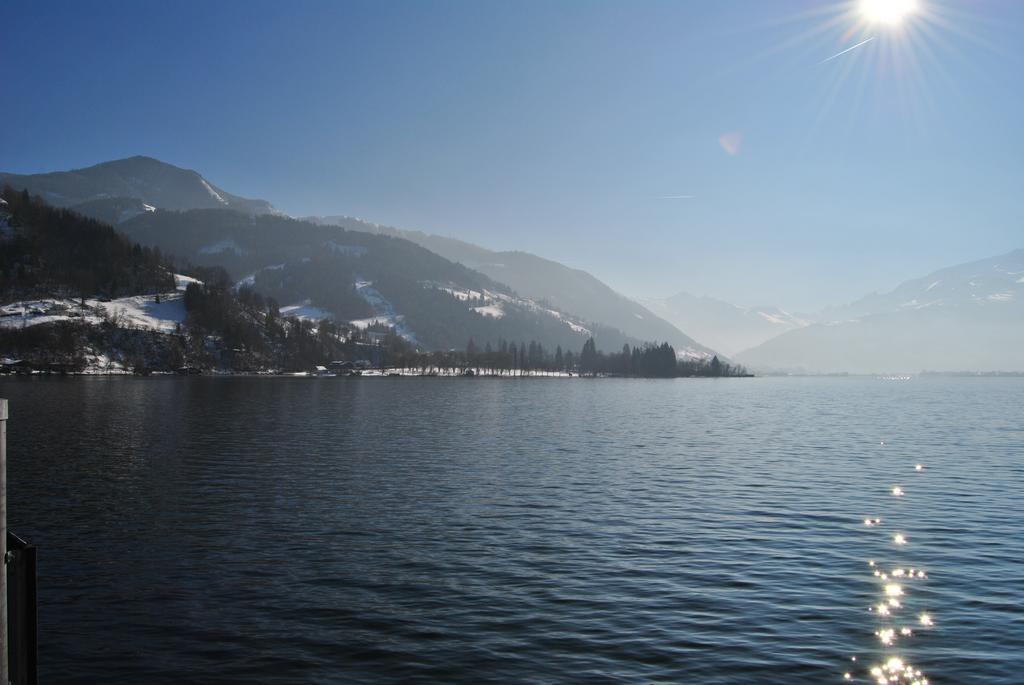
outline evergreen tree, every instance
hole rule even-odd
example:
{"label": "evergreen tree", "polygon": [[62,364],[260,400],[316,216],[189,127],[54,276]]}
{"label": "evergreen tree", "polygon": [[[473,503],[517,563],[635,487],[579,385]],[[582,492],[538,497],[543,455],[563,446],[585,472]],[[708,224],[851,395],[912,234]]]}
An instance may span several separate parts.
{"label": "evergreen tree", "polygon": [[581,351],[579,364],[581,373],[596,375],[597,371],[597,354],[595,340],[591,337],[585,342]]}

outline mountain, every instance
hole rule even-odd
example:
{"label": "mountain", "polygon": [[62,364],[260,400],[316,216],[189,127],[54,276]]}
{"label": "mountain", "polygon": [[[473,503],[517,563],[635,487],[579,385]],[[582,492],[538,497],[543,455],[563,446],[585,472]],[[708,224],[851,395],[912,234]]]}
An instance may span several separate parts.
{"label": "mountain", "polygon": [[737,355],[737,360],[754,369],[818,373],[840,372],[859,373],[887,373],[929,371],[1024,371],[1024,249],[995,257],[949,267],[903,283],[888,293],[874,293],[848,305],[824,311],[825,322],[794,330]]}
{"label": "mountain", "polygon": [[[346,280],[330,285],[331,269],[322,269],[314,279],[301,259],[325,261],[324,245],[339,242],[337,235],[311,232],[311,222],[291,222],[266,201],[245,199],[225,192],[196,173],[146,157],[132,157],[73,171],[31,175],[0,174],[0,183],[38,195],[48,202],[124,228],[136,240],[197,264],[224,266],[232,275],[289,300],[285,305],[298,307],[306,300],[332,304],[340,309],[331,315],[343,317],[359,313],[358,300],[347,293],[356,275],[368,282],[368,274],[351,272],[352,263],[337,274]],[[539,317],[548,320],[546,341],[564,340],[575,345],[584,332],[596,334],[602,350],[648,341],[669,342],[683,356],[708,359],[715,353],[637,303],[619,294],[589,274],[524,252],[494,252],[457,240],[385,227],[344,217],[315,218],[322,228],[383,235],[419,245],[421,252],[373,249],[371,258],[360,261],[360,271],[382,254],[392,274],[423,272],[417,265],[432,263],[437,255],[469,267],[452,279],[424,277],[419,281],[445,284],[466,302],[467,293],[475,292],[473,306],[462,306],[490,319],[488,330],[516,331],[516,338],[535,328]],[[421,332],[419,342],[432,345],[453,345],[455,337],[480,326],[469,326],[429,335]],[[421,292],[405,289],[417,296],[405,301],[403,320],[420,316],[419,329],[439,328],[440,324],[426,321],[416,310]],[[354,258],[329,247],[330,259],[345,261]],[[341,240],[344,245],[364,249],[357,239],[347,234]],[[514,329],[513,322],[521,323],[517,311],[534,322],[524,328]],[[392,319],[388,306],[380,305],[374,313]],[[273,278],[286,276],[289,287],[272,284]],[[308,291],[301,294],[294,284],[306,281]],[[485,277],[486,284],[478,283],[470,273]],[[284,232],[279,236],[270,235],[274,229]],[[269,224],[257,221],[270,216]]]}
{"label": "mountain", "polygon": [[683,292],[668,298],[642,300],[651,310],[679,328],[687,331],[711,347],[729,356],[755,346],[784,333],[808,325],[809,321],[777,307],[765,306],[744,308],[721,300],[705,296],[700,297]]}
{"label": "mountain", "polygon": [[716,353],[644,306],[618,293],[589,273],[523,251],[494,251],[456,239],[370,223],[355,218],[342,216],[306,217],[320,224],[340,226],[350,230],[372,232],[399,237],[412,241],[448,259],[462,264],[508,286],[521,296],[543,303],[557,310],[571,312],[586,320],[600,322],[623,332],[630,337],[642,340],[670,342],[680,353],[695,357],[710,357]]}
{"label": "mountain", "polygon": [[280,312],[318,321],[328,318],[364,329],[376,325],[389,326],[425,350],[463,349],[471,338],[481,347],[506,341],[536,341],[551,349],[579,350],[592,334],[606,351],[644,342],[609,327],[516,294],[507,286],[403,238],[324,225],[273,215],[252,216],[225,209],[207,209],[178,212],[158,210],[137,215],[117,227],[132,239],[194,265],[225,268],[240,288],[247,286],[283,305]]}
{"label": "mountain", "polygon": [[280,213],[266,201],[235,196],[215,186],[195,171],[183,169],[143,155],[107,162],[77,170],[25,175],[0,172],[0,186],[9,185],[19,190],[25,189],[54,206],[76,208],[89,215],[118,224],[147,207],[174,210],[225,208],[255,215]]}

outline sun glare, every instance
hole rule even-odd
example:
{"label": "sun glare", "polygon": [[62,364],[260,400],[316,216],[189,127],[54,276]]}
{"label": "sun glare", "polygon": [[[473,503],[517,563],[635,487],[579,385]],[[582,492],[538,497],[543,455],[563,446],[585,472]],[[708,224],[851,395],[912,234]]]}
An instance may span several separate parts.
{"label": "sun glare", "polygon": [[861,14],[865,20],[871,23],[894,26],[899,24],[909,16],[917,12],[919,8],[918,0],[860,0],[859,8]]}

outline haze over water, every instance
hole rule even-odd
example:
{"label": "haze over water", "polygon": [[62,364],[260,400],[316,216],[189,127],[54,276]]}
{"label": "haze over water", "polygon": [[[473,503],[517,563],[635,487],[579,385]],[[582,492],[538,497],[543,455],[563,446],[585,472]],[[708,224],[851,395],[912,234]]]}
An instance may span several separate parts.
{"label": "haze over water", "polygon": [[[413,379],[91,379],[4,381],[0,393],[11,400],[9,513],[11,529],[39,545],[41,682],[547,682],[814,683],[871,681],[869,667],[895,655],[922,670],[931,683],[1017,684],[1024,671],[1022,469],[1024,384],[1020,379],[756,379],[712,381]],[[877,636],[880,585],[867,560],[883,568],[924,568],[928,578],[903,582],[906,620],[915,632],[886,649]],[[915,622],[922,611],[935,621],[929,628]]]}

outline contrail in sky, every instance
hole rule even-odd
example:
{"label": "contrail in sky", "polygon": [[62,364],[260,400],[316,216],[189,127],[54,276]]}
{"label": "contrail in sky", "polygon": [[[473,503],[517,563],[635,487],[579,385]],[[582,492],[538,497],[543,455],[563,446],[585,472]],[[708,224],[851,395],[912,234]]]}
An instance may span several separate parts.
{"label": "contrail in sky", "polygon": [[874,40],[874,36],[872,36],[856,44],[833,55],[825,59],[818,63],[820,65],[837,58],[855,49],[860,47],[873,40]]}
{"label": "contrail in sky", "polygon": [[657,199],[671,200],[672,199],[692,199],[695,197],[692,195],[671,195],[667,196],[661,196]]}

